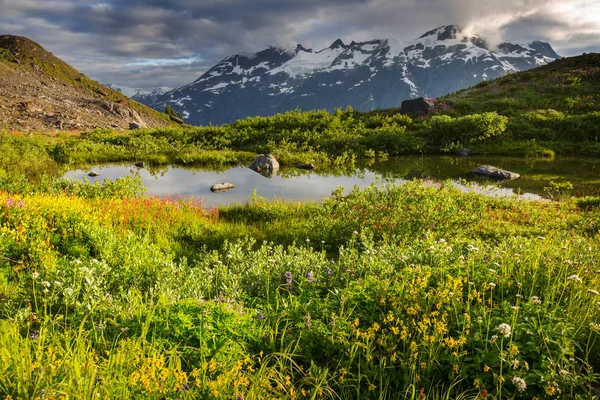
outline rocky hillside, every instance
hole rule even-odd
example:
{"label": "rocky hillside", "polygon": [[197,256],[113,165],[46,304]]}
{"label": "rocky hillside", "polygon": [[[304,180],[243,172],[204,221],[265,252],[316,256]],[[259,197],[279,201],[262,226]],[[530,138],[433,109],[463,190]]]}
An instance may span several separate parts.
{"label": "rocky hillside", "polygon": [[318,51],[298,45],[294,50],[272,47],[251,55],[238,54],[225,58],[193,83],[159,96],[148,105],[163,111],[168,104],[182,113],[189,124],[226,123],[249,116],[261,115],[266,116],[298,108],[302,110],[344,108],[349,106],[362,111],[396,107],[405,99],[422,96],[436,97],[517,71],[525,70],[545,64],[559,57],[549,44],[537,41],[527,45],[503,43],[494,48],[482,36],[464,33],[458,26],[448,25],[429,31],[417,39],[406,43],[390,40],[376,40],[346,44],[338,39],[329,47]]}
{"label": "rocky hillside", "polygon": [[124,95],[88,78],[83,74],[45,50],[38,44],[26,38],[3,34],[0,39],[0,128],[14,131],[29,132],[49,132],[61,130],[79,131],[99,128],[114,129],[129,129],[131,124],[147,127],[171,126],[167,116],[130,99]]}

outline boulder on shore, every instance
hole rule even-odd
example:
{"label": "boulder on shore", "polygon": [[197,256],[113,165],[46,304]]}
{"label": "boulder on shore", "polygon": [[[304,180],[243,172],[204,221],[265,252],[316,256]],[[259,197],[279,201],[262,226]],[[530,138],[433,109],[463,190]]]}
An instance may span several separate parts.
{"label": "boulder on shore", "polygon": [[279,169],[279,164],[273,155],[269,154],[267,155],[261,154],[250,164],[249,168],[253,170],[258,172],[263,171],[274,171]]}
{"label": "boulder on shore", "polygon": [[517,173],[504,170],[488,165],[483,165],[478,167],[471,171],[472,174],[496,180],[512,180],[517,179],[521,176]]}
{"label": "boulder on shore", "polygon": [[100,175],[100,174],[94,171],[92,171],[88,173],[88,176],[93,177],[101,176]]}
{"label": "boulder on shore", "polygon": [[314,168],[314,164],[310,163],[308,164],[298,163],[297,165],[296,163],[296,168],[302,169],[305,170],[313,170]]}
{"label": "boulder on shore", "polygon": [[419,98],[402,101],[400,111],[403,114],[428,114],[434,106],[433,102],[423,97],[419,97]]}
{"label": "boulder on shore", "polygon": [[227,182],[222,182],[224,183],[218,183],[211,186],[210,190],[213,192],[220,192],[233,189],[236,186],[232,184]]}
{"label": "boulder on shore", "polygon": [[456,151],[456,155],[462,157],[466,157],[473,154],[473,150],[471,149],[466,148],[462,148],[457,150]]}

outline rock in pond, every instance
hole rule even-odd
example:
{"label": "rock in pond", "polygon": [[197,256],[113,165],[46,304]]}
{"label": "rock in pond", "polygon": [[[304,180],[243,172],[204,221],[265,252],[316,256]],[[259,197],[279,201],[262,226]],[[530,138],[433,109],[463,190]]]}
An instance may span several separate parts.
{"label": "rock in pond", "polygon": [[473,150],[471,149],[466,148],[462,148],[457,150],[456,151],[456,155],[462,157],[466,157],[473,154]]}
{"label": "rock in pond", "polygon": [[305,170],[313,170],[314,168],[314,164],[310,163],[311,164],[307,164],[299,163],[300,164],[296,164],[296,168],[302,169]]}
{"label": "rock in pond", "polygon": [[275,157],[270,154],[267,155],[261,154],[250,164],[249,168],[253,170],[258,172],[263,171],[273,171],[279,169],[279,164]]}
{"label": "rock in pond", "polygon": [[517,179],[521,176],[517,173],[507,171],[488,165],[482,165],[471,171],[472,174],[476,175],[490,178],[496,180],[512,180]]}
{"label": "rock in pond", "polygon": [[210,190],[213,192],[220,192],[230,190],[234,188],[236,186],[232,184],[227,182],[223,182],[225,183],[218,183],[211,186]]}
{"label": "rock in pond", "polygon": [[94,171],[92,171],[88,173],[88,176],[93,177],[101,176],[100,175],[100,174]]}
{"label": "rock in pond", "polygon": [[419,98],[402,101],[400,111],[403,114],[425,114],[429,113],[434,106],[433,102],[423,97],[419,97]]}
{"label": "rock in pond", "polygon": [[145,163],[143,162],[137,162],[133,165],[138,168],[143,168],[145,167]]}

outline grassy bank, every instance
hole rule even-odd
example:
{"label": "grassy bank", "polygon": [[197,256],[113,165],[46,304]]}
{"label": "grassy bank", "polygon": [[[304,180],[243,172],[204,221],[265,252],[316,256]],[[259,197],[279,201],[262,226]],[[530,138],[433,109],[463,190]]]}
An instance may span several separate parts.
{"label": "grassy bank", "polygon": [[246,398],[497,398],[591,398],[599,366],[600,275],[598,268],[600,216],[595,202],[567,203],[535,203],[493,199],[459,192],[449,186],[412,184],[384,189],[369,188],[346,197],[336,195],[322,204],[255,203],[205,212],[196,201],[131,197],[125,188],[73,194],[0,195],[0,393],[9,398]]}

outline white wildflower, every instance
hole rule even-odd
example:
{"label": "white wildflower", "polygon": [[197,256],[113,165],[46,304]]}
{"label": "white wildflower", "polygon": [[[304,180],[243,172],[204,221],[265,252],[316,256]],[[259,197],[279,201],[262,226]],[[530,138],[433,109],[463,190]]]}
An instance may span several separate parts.
{"label": "white wildflower", "polygon": [[518,369],[520,364],[518,359],[514,359],[512,363],[512,368],[514,369]]}
{"label": "white wildflower", "polygon": [[489,272],[492,273],[496,273],[496,270],[492,269],[489,269]]}
{"label": "white wildflower", "polygon": [[563,369],[562,368],[559,372],[560,375],[568,375],[569,373],[569,372]]}
{"label": "white wildflower", "polygon": [[62,287],[63,283],[62,285],[62,282],[58,281],[54,281],[54,282],[53,284],[58,287]]}
{"label": "white wildflower", "polygon": [[493,335],[490,339],[490,343],[495,343],[495,341],[496,341],[498,337],[497,335]]}
{"label": "white wildflower", "polygon": [[540,305],[541,303],[542,305],[542,301],[539,298],[538,296],[532,296],[530,300],[531,303]]}
{"label": "white wildflower", "polygon": [[34,280],[38,278],[39,277],[39,273],[37,272],[33,272],[32,275],[32,277]]}
{"label": "white wildflower", "polygon": [[43,287],[49,288],[51,285],[51,283],[47,281],[44,281],[41,283]]}
{"label": "white wildflower", "polygon": [[527,386],[525,380],[521,378],[517,377],[513,377],[512,382],[516,387],[518,392],[523,392],[526,390]]}
{"label": "white wildflower", "polygon": [[496,284],[491,282],[487,284],[492,288],[492,289],[496,287]]}
{"label": "white wildflower", "polygon": [[593,330],[600,332],[600,324],[595,323],[591,322],[593,323],[590,323],[590,328]]}
{"label": "white wildflower", "polygon": [[508,338],[511,334],[511,328],[508,324],[504,323],[501,323],[496,329],[506,338]]}
{"label": "white wildflower", "polygon": [[572,275],[568,277],[567,280],[573,281],[579,283],[583,282],[582,281],[582,279],[577,275]]}
{"label": "white wildflower", "polygon": [[516,297],[520,299],[523,299],[524,296],[520,294],[517,294]]}

